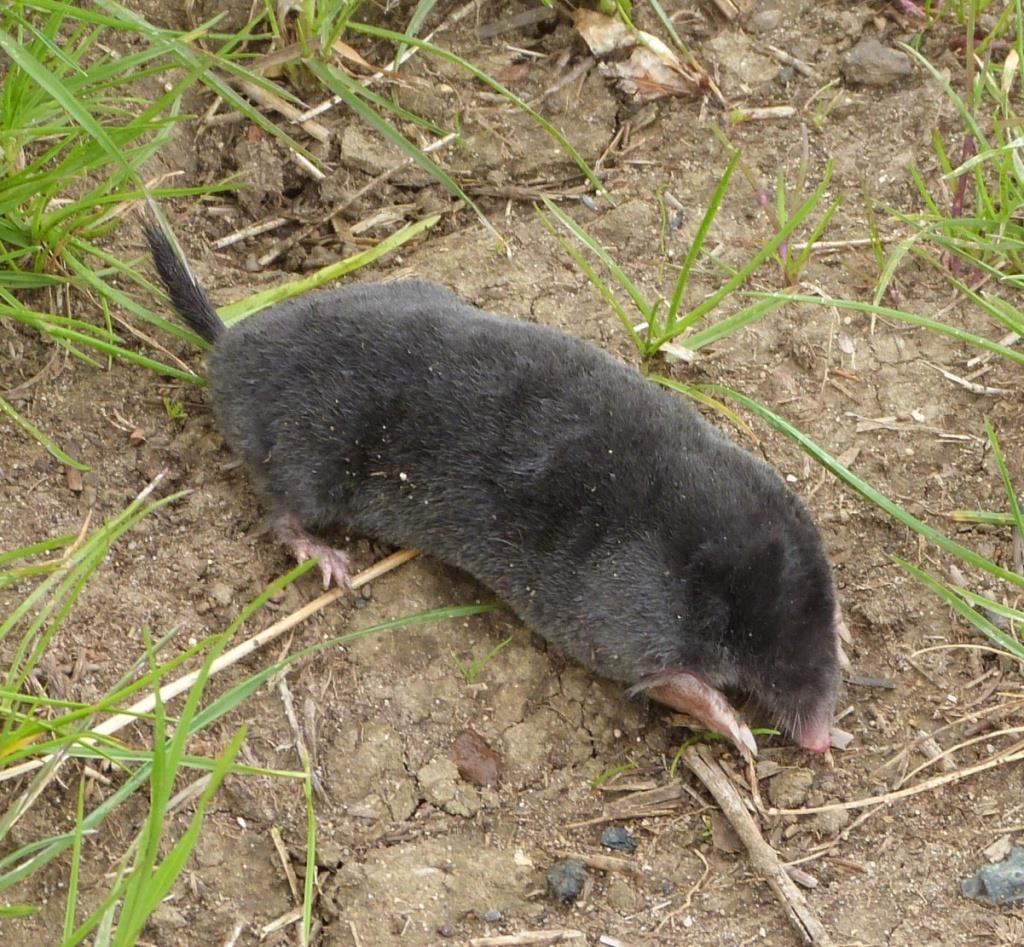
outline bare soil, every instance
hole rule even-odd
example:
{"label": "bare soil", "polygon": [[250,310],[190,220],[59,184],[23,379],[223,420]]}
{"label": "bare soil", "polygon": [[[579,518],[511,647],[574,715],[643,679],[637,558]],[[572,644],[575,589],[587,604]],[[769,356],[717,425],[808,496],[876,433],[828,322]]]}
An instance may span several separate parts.
{"label": "bare soil", "polygon": [[[448,944],[542,928],[581,930],[591,945],[604,935],[632,945],[798,943],[782,911],[741,854],[714,845],[709,828],[713,805],[688,774],[670,777],[666,767],[686,733],[656,707],[642,705],[553,652],[503,611],[472,619],[369,638],[309,660],[288,675],[329,798],[319,800],[317,943],[332,945]],[[614,316],[522,198],[572,191],[580,174],[531,122],[451,66],[416,55],[398,94],[408,108],[463,132],[463,142],[437,156],[472,191],[510,244],[504,254],[475,218],[417,172],[404,167],[332,216],[330,212],[401,161],[392,149],[340,110],[326,112],[328,178],[315,183],[275,143],[245,123],[183,124],[151,172],[180,171],[182,184],[211,183],[234,173],[247,187],[236,195],[166,208],[204,283],[221,304],[317,267],[436,209],[443,221],[423,238],[356,279],[418,275],[438,280],[480,307],[561,327],[633,362],[637,355]],[[58,683],[76,700],[94,700],[142,650],[142,632],[179,628],[180,642],[224,628],[248,599],[291,565],[284,551],[262,534],[260,508],[213,426],[204,392],[119,363],[101,372],[65,358],[27,331],[0,322],[0,379],[9,390],[49,367],[18,404],[29,419],[92,467],[80,492],[70,491],[64,468],[9,424],[0,427],[0,549],[76,530],[120,510],[161,468],[169,470],[165,490],[189,488],[189,497],[149,517],[117,545],[60,631]],[[972,348],[902,324],[812,307],[784,309],[716,346],[693,365],[662,365],[675,379],[727,383],[770,405],[892,499],[1005,565],[1013,562],[1007,531],[955,526],[944,517],[955,508],[1003,509],[996,469],[984,441],[984,416],[999,429],[1012,470],[1024,472],[1021,373],[995,359],[982,382],[1016,392],[1004,397],[976,395],[942,379],[936,365],[964,375]],[[852,674],[875,685],[847,684],[840,706],[855,742],[830,765],[776,740],[761,755],[781,768],[760,786],[769,803],[813,806],[879,794],[924,760],[918,753],[883,769],[914,737],[1022,690],[1019,672],[1009,661],[976,650],[939,647],[980,640],[888,558],[893,552],[947,576],[948,562],[827,475],[786,440],[758,425],[756,446],[805,498],[827,537],[854,646]],[[840,77],[836,107],[809,135],[810,182],[835,163],[829,197],[844,197],[826,240],[865,237],[865,197],[911,212],[919,209],[907,170],[912,162],[937,183],[930,133],[957,128],[951,106],[921,72],[879,88],[842,81],[841,58],[862,36],[876,34],[888,45],[910,38],[913,25],[887,4],[766,0],[752,8],[762,19],[725,22],[709,4],[681,12],[676,27],[733,103],[797,106],[797,118],[726,126],[749,167],[766,182],[796,176],[805,103],[827,82]],[[593,165],[600,160],[616,204],[562,203],[652,295],[666,290],[728,158],[708,128],[722,117],[712,102],[696,97],[631,103],[596,70],[539,99],[586,54],[570,25],[513,31],[483,42],[476,28],[532,5],[483,2],[436,38],[538,105]],[[1005,767],[873,811],[765,819],[762,829],[786,861],[801,859],[826,842],[835,845],[802,866],[818,883],[806,896],[839,944],[1024,943],[1024,916],[961,898],[958,882],[986,860],[982,850],[1024,825],[1024,770]],[[296,906],[269,831],[279,828],[301,880],[306,820],[300,786],[287,780],[232,777],[213,802],[194,859],[143,935],[156,945],[225,943],[256,944],[262,927]],[[290,648],[431,607],[487,599],[488,591],[441,563],[421,558],[373,584],[371,596],[339,604],[296,629]],[[250,727],[243,758],[262,767],[299,768],[279,691],[272,686],[192,749],[214,754],[241,723]],[[575,905],[556,904],[546,893],[545,871],[566,853],[607,853],[597,841],[604,824],[624,825],[640,843],[629,872],[593,870]],[[723,260],[738,265],[771,235],[751,189],[738,174],[712,235]],[[831,295],[867,299],[878,271],[869,247],[851,246],[813,258],[801,281]],[[908,266],[897,280],[900,306],[996,337],[932,271]],[[16,898],[43,906],[39,916],[6,923],[8,943],[54,943],[62,925],[67,863],[56,863]],[[87,907],[107,889],[109,870],[145,810],[142,798],[120,809],[88,843],[81,902]],[[458,733],[476,730],[508,763],[498,788],[473,787],[446,764]],[[252,263],[294,232],[288,226],[215,253],[213,239],[275,215],[325,223],[263,272]],[[51,833],[73,817],[77,779],[55,784],[13,835],[14,846]],[[669,797],[655,814],[598,821],[633,791],[661,788]],[[952,26],[928,32],[922,49],[938,67],[959,75]],[[318,591],[309,577],[251,626],[268,624]],[[456,668],[510,636],[513,641],[469,685]],[[779,66],[766,43],[812,64],[812,77]],[[685,208],[663,232],[658,201],[665,189]],[[384,209],[391,221],[353,237],[352,225]],[[705,264],[691,298],[713,289],[721,273]],[[987,757],[984,741],[952,756],[959,767]],[[120,251],[143,257],[135,227],[123,227]],[[590,781],[625,762],[634,768],[598,790]],[[294,924],[267,936],[264,943],[297,943]],[[120,418],[146,431],[145,444],[130,444]],[[182,28],[184,19],[153,4],[153,18]],[[201,370],[199,354],[171,341],[176,355]],[[358,566],[370,564],[374,551],[363,541],[353,547]],[[756,287],[780,288],[778,272],[765,267]],[[364,40],[359,52],[376,63],[386,52]],[[165,396],[185,405],[184,418],[169,418]],[[0,592],[3,614],[25,590]],[[90,806],[113,790],[93,782]],[[965,734],[966,725],[940,738],[946,747]],[[173,817],[172,835],[188,822],[186,810]],[[125,738],[145,746],[141,727]]]}

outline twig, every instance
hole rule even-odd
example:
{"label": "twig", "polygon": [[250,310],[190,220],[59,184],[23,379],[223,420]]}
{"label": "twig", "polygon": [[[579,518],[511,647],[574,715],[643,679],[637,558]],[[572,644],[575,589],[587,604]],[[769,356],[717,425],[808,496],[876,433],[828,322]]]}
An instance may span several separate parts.
{"label": "twig", "polygon": [[[221,655],[211,664],[208,675],[209,679],[268,644],[284,632],[305,620],[346,594],[349,590],[333,588],[274,624]],[[153,709],[156,701],[155,695],[149,695],[135,703],[126,711],[108,718],[92,729],[92,733],[102,736],[112,735]],[[395,553],[376,563],[353,577],[351,587],[353,591],[383,575],[419,555],[419,551],[406,549]],[[160,700],[165,703],[191,688],[199,678],[200,670],[195,670],[160,688]],[[0,783],[9,780],[44,766],[55,756],[64,754],[63,750],[38,759],[34,759],[0,770]],[[83,745],[89,746],[96,741],[88,737],[78,742]]]}
{"label": "twig", "polygon": [[249,80],[243,79],[236,79],[233,83],[240,91],[263,107],[272,109],[276,111],[288,120],[298,124],[308,135],[325,145],[330,140],[330,132],[325,126],[311,119],[303,118],[304,112],[277,95]]}
{"label": "twig", "polygon": [[[261,267],[265,267],[333,218],[342,213],[368,192],[374,189],[387,180],[395,173],[413,164],[413,159],[408,158],[380,174],[340,203],[332,207],[329,212],[291,235],[262,256],[256,261]],[[460,136],[454,131],[419,150],[424,154],[429,154],[449,144]]]}
{"label": "twig", "polygon": [[1020,741],[990,759],[958,770],[952,773],[938,775],[913,786],[874,796],[820,806],[797,809],[771,808],[766,810],[767,815],[807,815],[825,812],[856,809],[887,804],[947,785],[999,766],[1024,760],[1024,741]]}
{"label": "twig", "polygon": [[474,938],[470,939],[469,943],[470,947],[550,947],[554,945],[578,941],[585,944],[585,936],[581,931],[570,929],[528,931],[510,935],[502,935]]}
{"label": "twig", "polygon": [[222,943],[220,947],[234,947],[244,927],[244,922],[239,921],[235,923],[232,929]]}
{"label": "twig", "polygon": [[273,933],[284,928],[301,921],[303,916],[303,909],[299,907],[284,914],[269,922],[259,929],[260,937],[261,940]]}
{"label": "twig", "polygon": [[730,113],[730,118],[735,122],[771,120],[792,118],[796,113],[796,109],[789,105],[778,105],[776,106],[750,107],[736,107]]}
{"label": "twig", "polygon": [[218,250],[223,249],[251,236],[256,236],[277,228],[289,222],[290,218],[282,217],[276,217],[249,225],[223,237],[213,242],[212,247]]}
{"label": "twig", "polygon": [[737,790],[705,747],[696,745],[685,750],[683,758],[687,765],[709,790],[747,848],[752,866],[769,885],[783,908],[790,922],[805,943],[817,947],[832,947],[833,942],[825,929],[811,911],[802,893],[787,873],[774,849],[765,841],[752,817],[746,808]]}
{"label": "twig", "polygon": [[297,877],[293,867],[280,830],[275,826],[271,826],[270,830],[271,838],[281,862],[286,879],[294,901],[298,903],[302,901]]}
{"label": "twig", "polygon": [[812,76],[814,72],[813,68],[809,64],[787,52],[767,43],[764,48],[779,62],[784,65],[788,65],[798,72],[806,77]]}
{"label": "twig", "polygon": [[975,394],[1000,396],[1010,394],[1010,390],[1002,388],[983,385],[969,380],[946,370],[941,367],[925,361],[926,365],[939,373],[948,380]]}
{"label": "twig", "polygon": [[582,860],[587,866],[600,871],[612,873],[619,872],[634,875],[641,875],[642,872],[639,865],[629,859],[597,853],[562,851],[560,856]]}
{"label": "twig", "polygon": [[844,829],[834,838],[819,847],[807,856],[785,863],[787,870],[795,866],[820,859],[826,855],[835,847],[849,838],[850,834],[862,824],[883,810],[883,806],[860,814]]}

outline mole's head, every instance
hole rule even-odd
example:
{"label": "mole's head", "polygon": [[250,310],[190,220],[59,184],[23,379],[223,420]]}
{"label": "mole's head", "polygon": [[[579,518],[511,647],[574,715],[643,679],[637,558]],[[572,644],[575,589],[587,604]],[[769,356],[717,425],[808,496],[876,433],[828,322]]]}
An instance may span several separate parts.
{"label": "mole's head", "polygon": [[764,519],[745,528],[743,536],[706,543],[691,561],[691,591],[704,636],[714,643],[715,666],[708,669],[710,678],[723,687],[746,695],[755,710],[766,716],[807,750],[824,753],[828,748],[841,666],[845,661],[839,638],[845,634],[838,607],[831,570],[819,534],[798,502],[779,518],[766,509]]}

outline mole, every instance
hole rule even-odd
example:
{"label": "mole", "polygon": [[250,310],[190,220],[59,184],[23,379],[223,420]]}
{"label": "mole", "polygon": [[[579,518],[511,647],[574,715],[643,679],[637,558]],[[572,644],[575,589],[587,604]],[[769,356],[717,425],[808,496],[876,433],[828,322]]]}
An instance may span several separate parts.
{"label": "mole", "polygon": [[495,592],[528,627],[594,672],[691,716],[731,739],[746,757],[757,752],[756,741],[731,700],[769,719],[807,751],[827,752],[846,635],[824,542],[801,501],[769,465],[742,449],[685,403],[610,354],[556,329],[480,311],[440,286],[422,280],[356,284],[309,293],[258,312],[227,328],[167,235],[151,225],[145,230],[157,271],[177,312],[212,348],[206,363],[213,410],[228,447],[241,457],[277,533],[299,560],[317,556],[325,585],[348,583],[349,558],[321,537],[339,526],[390,544],[415,547],[475,577]]}

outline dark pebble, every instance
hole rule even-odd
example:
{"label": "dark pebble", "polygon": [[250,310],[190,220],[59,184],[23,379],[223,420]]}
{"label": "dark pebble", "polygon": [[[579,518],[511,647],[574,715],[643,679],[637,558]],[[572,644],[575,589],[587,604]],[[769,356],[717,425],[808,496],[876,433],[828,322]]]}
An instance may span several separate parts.
{"label": "dark pebble", "polygon": [[583,861],[579,859],[569,858],[555,863],[546,873],[549,894],[554,899],[563,903],[574,903],[582,891],[586,878],[586,873]]}
{"label": "dark pebble", "polygon": [[600,844],[607,848],[632,854],[636,851],[637,843],[634,837],[624,827],[610,826],[604,829],[600,837]]}
{"label": "dark pebble", "polygon": [[489,910],[484,915],[484,921],[488,923],[496,923],[502,920],[503,914],[497,910]]}
{"label": "dark pebble", "polygon": [[1015,845],[1008,857],[995,865],[984,865],[972,876],[961,881],[960,887],[964,896],[985,903],[995,905],[1018,905],[1024,902],[1024,848]]}

